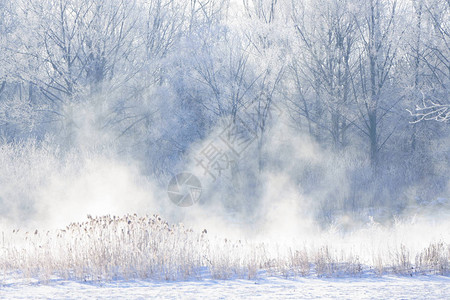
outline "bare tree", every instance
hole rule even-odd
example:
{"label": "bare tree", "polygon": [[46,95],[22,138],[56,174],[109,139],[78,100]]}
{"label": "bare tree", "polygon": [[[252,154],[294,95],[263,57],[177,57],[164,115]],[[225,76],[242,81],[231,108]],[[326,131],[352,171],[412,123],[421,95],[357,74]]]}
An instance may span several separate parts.
{"label": "bare tree", "polygon": [[[102,115],[107,97],[99,97],[100,92],[106,92],[112,88],[117,89],[132,77],[136,73],[135,56],[137,45],[132,36],[136,21],[136,11],[134,2],[119,0],[109,1],[75,0],[64,1],[60,0],[49,0],[35,1],[23,0],[18,3],[24,33],[21,37],[20,45],[16,48],[15,55],[19,64],[24,71],[21,76],[32,82],[47,101],[48,107],[47,112],[53,116],[49,119],[69,140],[73,139],[73,133],[78,126],[75,116],[77,112],[76,103],[84,102],[92,106],[92,114],[100,116],[91,124],[100,128],[105,124]],[[106,82],[108,88],[104,90]],[[115,71],[120,68],[120,72]]]}
{"label": "bare tree", "polygon": [[[423,22],[427,28],[427,37],[418,36],[418,38],[415,55],[416,61],[416,65],[423,65],[426,72],[422,78],[423,86],[420,91],[423,95],[420,100],[420,104],[417,104],[415,110],[410,112],[414,119],[411,123],[415,124],[421,121],[428,120],[433,120],[441,122],[448,122],[450,102],[449,98],[450,76],[450,29],[449,25],[450,17],[450,2],[445,0],[428,0],[418,3],[415,2],[415,6],[418,17],[418,26],[422,26]],[[415,81],[419,81],[418,72]]]}
{"label": "bare tree", "polygon": [[362,7],[361,16],[354,15],[360,35],[359,39],[361,51],[358,58],[359,62],[359,71],[358,78],[352,78],[355,94],[358,106],[358,111],[362,125],[357,127],[367,136],[369,142],[370,156],[371,163],[374,167],[378,165],[379,152],[391,136],[395,129],[383,136],[382,128],[381,124],[384,119],[400,101],[400,97],[396,98],[389,96],[383,94],[387,87],[391,74],[392,69],[395,65],[398,49],[398,44],[401,34],[396,26],[398,4],[396,0],[391,1],[372,0],[363,2]]}
{"label": "bare tree", "polygon": [[248,26],[243,32],[250,45],[249,51],[255,75],[254,97],[247,105],[247,110],[251,117],[251,123],[256,134],[257,138],[258,169],[261,173],[264,167],[264,148],[266,144],[266,136],[268,131],[272,125],[271,123],[274,117],[281,114],[281,103],[283,83],[286,72],[287,62],[284,55],[287,53],[287,43],[288,38],[284,29],[284,25],[287,17],[284,2],[276,0],[255,0],[251,1],[243,0],[244,12]]}
{"label": "bare tree", "polygon": [[[294,81],[298,91],[298,100],[292,102],[294,107],[307,119],[310,133],[312,133],[311,123],[329,132],[335,149],[343,148],[348,142],[346,136],[347,131],[353,122],[350,112],[353,104],[353,95],[350,77],[355,76],[355,57],[356,23],[349,9],[350,2],[340,1],[320,1],[313,3],[311,7],[300,10],[293,4],[293,18],[298,37],[302,45],[303,59],[300,53],[291,65]],[[309,89],[315,92],[315,101],[307,101],[304,91]],[[315,114],[311,111],[321,111],[324,107],[325,114],[321,113]],[[305,18],[317,20],[311,23],[305,22]]]}

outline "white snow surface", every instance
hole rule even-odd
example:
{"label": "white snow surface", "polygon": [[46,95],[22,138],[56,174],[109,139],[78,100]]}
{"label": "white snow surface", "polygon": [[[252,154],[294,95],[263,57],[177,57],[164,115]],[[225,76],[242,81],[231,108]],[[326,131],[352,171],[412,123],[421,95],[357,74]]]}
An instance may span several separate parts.
{"label": "white snow surface", "polygon": [[13,279],[4,281],[0,287],[0,299],[7,299],[319,299],[450,299],[450,278],[442,276],[423,276],[413,277],[385,276],[376,278],[371,277],[353,278],[309,278],[289,279],[278,277],[268,277],[257,280],[213,280],[207,279],[196,281],[177,281],[173,282],[136,280],[128,281],[115,281],[107,283],[87,283],[54,279],[45,283],[34,280],[19,280]]}

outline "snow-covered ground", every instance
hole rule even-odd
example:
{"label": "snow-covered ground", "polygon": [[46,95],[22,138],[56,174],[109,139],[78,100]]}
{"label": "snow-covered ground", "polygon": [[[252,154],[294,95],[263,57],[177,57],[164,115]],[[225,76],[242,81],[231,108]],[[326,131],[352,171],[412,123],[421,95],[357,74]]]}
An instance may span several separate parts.
{"label": "snow-covered ground", "polygon": [[115,281],[104,284],[83,283],[72,281],[53,280],[47,283],[40,283],[36,281],[13,281],[5,282],[0,288],[0,299],[95,299],[101,298],[116,299],[238,299],[315,299],[319,298],[324,299],[450,299],[450,278],[441,276],[405,277],[391,276],[376,278],[342,278],[324,279],[314,278],[286,279],[278,277],[270,277],[259,280],[212,280],[190,281],[164,282],[136,280],[132,281]]}
{"label": "snow-covered ground", "polygon": [[280,244],[276,241],[233,240],[214,235],[206,230],[200,233],[181,224],[170,225],[158,215],[141,217],[136,215],[92,217],[81,223],[72,223],[64,229],[27,231],[14,229],[1,232],[0,257],[0,299],[95,299],[99,298],[116,299],[275,299],[450,299],[450,223],[442,221],[431,226],[420,218],[413,222],[399,221],[388,228],[374,222],[345,235],[336,230],[323,231],[319,237],[301,245],[293,243]]}

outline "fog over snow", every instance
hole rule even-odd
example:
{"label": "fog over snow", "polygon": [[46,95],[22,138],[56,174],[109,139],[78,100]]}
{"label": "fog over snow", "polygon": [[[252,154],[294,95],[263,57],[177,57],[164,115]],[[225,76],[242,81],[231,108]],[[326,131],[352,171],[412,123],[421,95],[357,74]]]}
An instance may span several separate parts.
{"label": "fog over snow", "polygon": [[450,271],[450,50],[449,45],[450,3],[444,0],[374,0],[366,1],[328,0],[188,0],[72,0],[0,1],[0,298],[44,298],[115,297],[201,298],[207,295],[236,299],[237,292],[263,298],[446,298]]}

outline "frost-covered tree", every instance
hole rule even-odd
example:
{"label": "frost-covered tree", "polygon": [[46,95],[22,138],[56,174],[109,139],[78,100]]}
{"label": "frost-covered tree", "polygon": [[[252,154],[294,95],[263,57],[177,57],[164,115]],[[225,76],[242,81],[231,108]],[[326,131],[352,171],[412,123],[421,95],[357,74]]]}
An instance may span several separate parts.
{"label": "frost-covered tree", "polygon": [[392,84],[392,70],[396,63],[397,55],[402,32],[397,24],[397,12],[400,8],[397,1],[370,0],[361,2],[361,10],[355,16],[357,29],[359,33],[359,41],[358,46],[360,50],[358,57],[358,64],[359,72],[358,76],[352,78],[355,89],[355,95],[358,107],[359,121],[359,128],[368,140],[370,157],[372,165],[376,166],[379,161],[379,152],[388,140],[395,129],[386,132],[382,124],[385,119],[398,102],[399,97],[395,93]]}
{"label": "frost-covered tree", "polygon": [[[290,106],[307,119],[309,130],[312,134],[312,123],[320,131],[326,132],[330,135],[334,149],[344,148],[348,142],[347,132],[354,122],[351,112],[354,105],[354,99],[351,78],[356,76],[355,58],[357,34],[355,20],[350,1],[320,1],[311,3],[307,6],[302,7],[293,2],[293,18],[297,36],[301,45],[291,65],[292,74],[297,91],[295,99]],[[308,91],[312,91],[315,95],[308,101]],[[317,21],[308,22],[313,19]]]}
{"label": "frost-covered tree", "polygon": [[417,27],[425,27],[426,30],[420,31],[421,35],[417,35],[417,39],[415,51],[415,56],[417,68],[422,67],[421,77],[417,71],[415,81],[418,86],[421,82],[420,88],[421,96],[416,103],[416,109],[410,113],[414,116],[413,124],[425,120],[434,120],[442,122],[448,122],[450,115],[449,86],[450,88],[450,29],[449,25],[450,19],[450,4],[448,1],[436,0],[426,0],[428,1],[418,2],[414,1],[417,18]]}
{"label": "frost-covered tree", "polygon": [[283,112],[281,127],[295,127],[291,139],[301,138],[330,154],[323,165],[314,167],[311,162],[298,162],[300,166],[289,174],[289,178],[311,192],[322,178],[333,177],[342,169],[342,180],[349,183],[351,193],[341,192],[340,186],[331,189],[324,178],[321,182],[329,203],[350,203],[354,209],[369,189],[381,192],[371,199],[398,198],[397,186],[407,189],[432,178],[441,191],[447,182],[437,166],[445,165],[449,157],[434,145],[446,142],[449,136],[448,127],[436,122],[420,122],[426,120],[436,120],[445,123],[449,121],[449,2],[445,0],[369,0],[365,1],[333,0],[326,1],[260,0],[227,1],[215,0],[19,0],[15,2],[0,0],[0,135],[2,144],[19,140],[42,141],[48,138],[65,152],[72,148],[108,148],[119,156],[139,161],[144,171],[164,181],[166,176],[186,167],[194,149],[206,142],[219,130],[244,118],[254,142],[231,175],[244,174],[226,182],[227,186],[240,185],[245,199],[256,199],[260,174],[284,168],[283,157],[274,157],[271,134],[277,129],[274,117]]}

